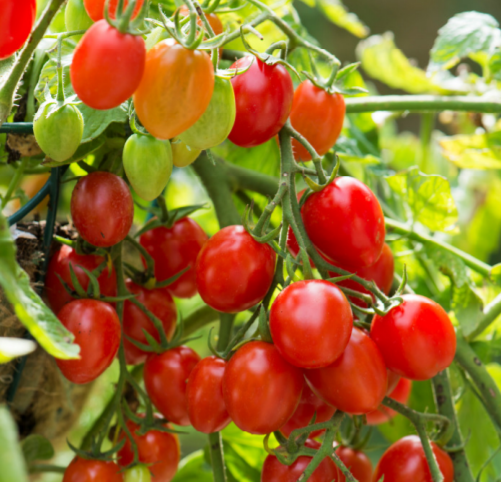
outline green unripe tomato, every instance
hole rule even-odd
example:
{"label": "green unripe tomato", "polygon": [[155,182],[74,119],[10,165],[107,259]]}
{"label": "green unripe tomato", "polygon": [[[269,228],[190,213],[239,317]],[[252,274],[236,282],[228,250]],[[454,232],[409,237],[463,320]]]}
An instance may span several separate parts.
{"label": "green unripe tomato", "polygon": [[179,138],[187,145],[193,148],[202,150],[211,148],[218,145],[225,140],[231,131],[236,118],[236,110],[235,97],[231,81],[215,76],[214,88],[210,103],[206,110],[194,125],[180,135]]}
{"label": "green unripe tomato", "polygon": [[71,157],[76,151],[79,146],[82,139],[84,126],[83,118],[79,110],[74,105],[65,105],[59,106],[54,101],[41,106],[35,117],[33,127],[36,140],[43,152],[54,161],[61,162],[65,161]]}
{"label": "green unripe tomato", "polygon": [[171,146],[169,141],[162,141],[148,135],[134,134],[125,143],[123,154],[123,165],[127,176],[135,192],[143,199],[147,201],[151,201],[160,195],[166,186],[172,172],[173,167]]}
{"label": "green unripe tomato", "polygon": [[186,144],[178,137],[173,139],[171,144],[173,157],[173,163],[175,167],[181,168],[186,167],[191,164],[197,159],[201,152],[201,150],[186,146]]}
{"label": "green unripe tomato", "polygon": [[123,473],[124,477],[124,482],[151,482],[151,475],[150,471],[147,466],[139,465],[132,468],[128,469]]}
{"label": "green unripe tomato", "polygon": [[[83,0],[68,0],[65,11],[65,18],[66,30],[69,31],[86,30],[94,23],[87,13],[84,6]],[[83,35],[78,35],[71,38],[78,42]]]}

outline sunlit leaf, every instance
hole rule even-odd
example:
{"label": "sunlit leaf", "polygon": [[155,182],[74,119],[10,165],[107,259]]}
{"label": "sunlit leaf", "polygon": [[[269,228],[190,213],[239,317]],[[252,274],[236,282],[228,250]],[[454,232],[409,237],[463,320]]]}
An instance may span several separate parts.
{"label": "sunlit leaf", "polygon": [[6,363],[17,357],[24,356],[31,353],[35,350],[37,345],[31,340],[22,339],[18,338],[14,338],[0,337],[0,364]]}
{"label": "sunlit leaf", "polygon": [[[315,0],[317,8],[333,23],[340,27],[345,29],[357,37],[362,38],[366,37],[369,33],[369,28],[360,20],[356,14],[349,12],[342,2],[339,0]],[[311,2],[305,1],[308,5]]]}
{"label": "sunlit leaf", "polygon": [[18,443],[18,434],[17,427],[8,409],[5,405],[0,405],[0,482],[25,482],[28,480],[25,461],[22,455],[21,449]]}

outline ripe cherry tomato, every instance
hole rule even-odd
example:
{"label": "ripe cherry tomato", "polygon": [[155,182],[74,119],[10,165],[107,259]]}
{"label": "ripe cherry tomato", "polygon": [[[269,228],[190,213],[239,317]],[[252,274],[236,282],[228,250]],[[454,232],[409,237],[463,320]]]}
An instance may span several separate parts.
{"label": "ripe cherry tomato", "polygon": [[[389,295],[392,286],[394,273],[394,258],[390,247],[385,243],[381,254],[378,260],[371,266],[362,268],[356,271],[356,275],[369,281],[374,281],[380,290]],[[338,285],[367,294],[371,293],[354,280],[349,279],[337,283]],[[361,307],[366,307],[366,304],[358,298],[354,297],[349,297],[350,301]],[[339,275],[333,272],[329,272],[330,276],[334,277]],[[350,271],[350,269],[339,265],[340,268]]]}
{"label": "ripe cherry tomato", "polygon": [[[295,482],[299,480],[312,458],[307,456],[300,456],[293,464],[289,466],[281,464],[275,455],[268,455],[264,463],[261,476],[261,482]],[[335,464],[330,458],[324,458],[318,467],[308,479],[307,482],[335,482],[339,481],[339,472]],[[312,440],[307,440],[305,444],[308,447],[318,449],[320,444]]]}
{"label": "ripe cherry tomato", "polygon": [[[104,12],[106,0],[84,0],[85,9],[90,17],[94,22],[104,19]],[[109,14],[111,19],[115,19],[119,0],[110,0],[109,5]],[[135,18],[138,14],[143,4],[143,0],[138,0],[134,9],[132,18]],[[124,0],[123,9],[124,13],[128,4],[128,0]]]}
{"label": "ripe cherry tomato", "polygon": [[[419,437],[414,435],[410,435],[400,439],[388,448],[380,460],[373,475],[373,481],[378,481],[384,476],[384,482],[404,482],[413,481],[432,482],[432,478]],[[444,478],[444,482],[453,482],[454,474],[454,469],[452,461],[448,454],[432,442],[431,444],[433,452],[436,458],[441,472]]]}
{"label": "ripe cherry tomato", "polygon": [[223,379],[223,393],[226,406],[231,418],[240,429],[255,434],[266,434],[279,429],[284,425],[293,414],[299,402],[304,383],[302,371],[286,362],[272,344],[259,341],[252,341],[241,347],[228,362]]}
{"label": "ripe cherry tomato", "polygon": [[117,314],[110,304],[96,300],[83,299],[73,301],[64,306],[59,312],[58,317],[61,322],[75,337],[74,343],[80,346],[79,360],[65,360],[57,359],[56,362],[65,377],[72,382],[78,384],[85,384],[95,379],[105,371],[111,364],[119,348],[121,332],[120,322]]}
{"label": "ripe cherry tomato", "polygon": [[189,375],[193,369],[200,360],[200,358],[191,348],[184,346],[180,346],[159,354],[152,354],[147,360],[144,367],[144,381],[146,390],[152,402],[161,413],[170,421],[178,425],[190,425],[187,407],[186,386]]}
{"label": "ripe cherry tomato", "polygon": [[350,305],[341,290],[333,284],[323,280],[307,280],[293,283],[286,288],[279,294],[274,302],[270,311],[270,329],[276,348],[285,359],[294,366],[306,368],[318,368],[327,366],[334,362],[344,351],[349,341],[353,324],[353,318]]}
{"label": "ripe cherry tomato", "polygon": [[219,431],[226,427],[231,421],[230,417],[226,409],[223,397],[222,384],[223,377],[226,365],[226,361],[220,358],[214,356],[210,356],[201,360],[192,371],[189,377],[186,390],[188,413],[192,425],[198,432],[209,433]]}
{"label": "ripe cherry tomato", "polygon": [[105,110],[117,107],[131,97],[138,87],[142,78],[145,64],[146,52],[145,44],[142,37],[129,34],[122,34],[105,20],[100,20],[89,28],[78,44],[74,54],[70,69],[70,76],[73,89],[82,102],[94,109]]}
{"label": "ripe cherry tomato", "polygon": [[24,45],[30,34],[35,20],[36,12],[36,0],[2,0],[0,3],[0,61],[12,55]]}
{"label": "ripe cherry tomato", "polygon": [[[305,427],[311,423],[314,414],[316,414],[315,423],[319,423],[327,421],[333,416],[336,410],[335,408],[329,405],[314,394],[307,384],[305,384],[303,390],[299,404],[296,410],[290,419],[279,429],[287,438],[293,430]],[[309,437],[314,438],[320,435],[325,430],[318,430],[310,433]]]}
{"label": "ripe cherry tomato", "polygon": [[432,378],[440,371],[448,367],[453,362],[456,346],[456,335],[452,324],[446,312],[440,305],[425,297],[418,295],[403,295],[403,303],[392,309],[386,316],[375,315],[371,328],[371,338],[375,341],[383,356],[388,369],[406,378],[413,380],[426,380]]}
{"label": "ripe cherry tomato", "polygon": [[314,392],[330,404],[341,410],[351,414],[364,414],[374,410],[380,405],[386,393],[387,383],[387,373],[383,358],[376,345],[363,331],[353,328],[350,340],[343,354],[332,364],[327,367],[305,371],[305,376]]}
{"label": "ripe cherry tomato", "polygon": [[[372,482],[372,473],[373,469],[370,460],[364,452],[347,447],[340,446],[336,448],[335,452],[350,471],[354,477],[359,482]],[[346,478],[340,470],[338,481],[341,482],[346,482]]]}
{"label": "ripe cherry tomato", "polygon": [[82,238],[97,247],[109,247],[123,240],[132,226],[134,209],[132,196],[128,187],[122,178],[107,172],[94,172],[82,178],[78,181],[73,191],[71,201],[71,215],[75,226]]}
{"label": "ripe cherry tomato", "polygon": [[219,311],[229,313],[234,313],[246,310],[258,303],[264,298],[273,281],[276,255],[270,246],[255,241],[243,226],[229,226],[222,229],[211,238],[203,247],[198,256],[196,266],[196,281],[198,291],[205,303]]}
{"label": "ripe cherry tomato", "polygon": [[[310,80],[304,80],[295,91],[290,116],[291,125],[306,138],[320,156],[324,156],[335,143],[341,131],[345,114],[345,105],[344,98],[338,93],[330,94],[324,90],[315,86]],[[292,143],[294,156],[297,160],[304,161],[311,160],[311,156],[305,148],[293,138]]]}
{"label": "ripe cherry tomato", "polygon": [[[376,410],[367,414],[366,413],[367,425],[378,425],[387,422],[397,415],[397,412],[383,405],[382,405]],[[412,381],[405,378],[400,378],[395,388],[389,393],[389,397],[401,403],[406,404],[408,401],[412,388]]]}
{"label": "ripe cherry tomato", "polygon": [[[285,67],[279,64],[271,66],[262,62],[255,57],[253,63],[247,71],[232,78],[232,82],[236,100],[236,120],[229,137],[232,142],[241,147],[253,147],[268,141],[276,135],[286,122],[292,107],[293,91],[293,85],[291,77]],[[236,61],[231,68],[236,69],[242,69],[247,67],[253,57],[247,56]]]}
{"label": "ripe cherry tomato", "polygon": [[[155,430],[151,430],[142,436],[138,434],[139,425],[128,419],[127,426],[130,431],[137,446],[139,463],[150,464],[148,469],[152,472],[151,482],[168,482],[172,480],[177,470],[180,458],[180,447],[178,438],[176,434]],[[120,433],[119,440],[125,438],[125,444],[122,449],[118,452],[118,463],[122,466],[126,466],[132,463],[134,459],[134,452],[130,441],[124,433]],[[166,424],[165,428],[173,428]]]}
{"label": "ripe cherry tomato", "polygon": [[165,140],[175,137],[185,131],[194,124],[206,110],[210,102],[214,86],[214,69],[210,58],[208,54],[199,50],[190,50],[166,40],[159,43],[147,52],[144,75],[139,86],[134,95],[134,103],[137,114],[142,124],[154,137]]}
{"label": "ripe cherry tomato", "polygon": [[[142,343],[147,344],[147,340],[144,331],[150,334],[158,341],[160,341],[160,337],[153,323],[150,319],[140,308],[129,301],[125,301],[124,305],[123,322],[124,344],[125,356],[127,364],[136,365],[145,362],[149,353],[144,351],[137,347],[126,338],[129,337]],[[176,327],[177,312],[175,304],[170,294],[166,288],[159,288],[150,290],[135,284],[131,280],[127,280],[126,285],[129,292],[137,295],[136,299],[158,318],[160,319],[167,337],[170,341]]]}
{"label": "ripe cherry tomato", "polygon": [[140,243],[155,260],[155,276],[157,281],[161,282],[175,275],[187,267],[191,268],[167,288],[172,295],[179,298],[192,298],[197,292],[195,266],[197,256],[208,238],[206,234],[198,224],[193,219],[186,217],[175,222],[171,228],[159,227],[142,234],[139,239]]}
{"label": "ripe cherry tomato", "polygon": [[338,177],[321,191],[310,195],[303,206],[302,211],[302,216],[307,233],[314,245],[329,258],[342,265],[356,270],[373,265],[378,259],[383,249],[385,234],[384,216],[380,205],[374,194],[366,185],[354,178],[348,177]]}
{"label": "ripe cherry tomato", "polygon": [[84,459],[77,456],[71,462],[66,469],[63,478],[63,482],[123,482],[123,476],[118,465],[111,461],[91,460]]}

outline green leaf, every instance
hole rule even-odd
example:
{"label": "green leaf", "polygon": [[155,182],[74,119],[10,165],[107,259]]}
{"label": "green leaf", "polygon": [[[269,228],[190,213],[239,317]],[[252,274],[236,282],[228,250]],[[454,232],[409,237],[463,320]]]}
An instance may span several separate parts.
{"label": "green leaf", "polygon": [[401,50],[397,48],[394,42],[394,38],[392,32],[388,32],[382,35],[374,35],[360,42],[357,48],[357,56],[361,63],[363,68],[367,74],[393,88],[397,88],[413,94],[426,93],[449,94],[453,91],[443,86],[438,84],[432,79],[427,76],[426,72],[418,67],[414,66]]}
{"label": "green leaf", "polygon": [[501,31],[498,22],[490,15],[473,11],[458,14],[453,17],[439,30],[439,34],[430,53],[430,60],[429,71],[435,71],[441,69],[449,69],[455,65],[462,59],[474,53],[483,51],[491,53],[501,44]]}
{"label": "green leaf", "polygon": [[34,461],[41,460],[48,460],[54,457],[55,452],[53,447],[50,441],[44,437],[38,434],[31,434],[23,440],[21,445],[23,454],[25,459],[28,464]]}
{"label": "green leaf", "polygon": [[74,336],[60,322],[54,314],[35,292],[31,287],[30,280],[26,272],[19,267],[16,261],[16,249],[10,233],[7,221],[4,216],[0,214],[0,283],[7,299],[11,303],[18,318],[45,350],[54,357],[64,359],[78,358],[79,346],[72,343]]}
{"label": "green leaf", "polygon": [[17,357],[24,356],[35,351],[37,345],[32,341],[19,338],[14,338],[0,337],[0,364],[6,363]]}
{"label": "green leaf", "polygon": [[341,136],[336,143],[335,149],[336,153],[342,161],[349,162],[360,162],[366,164],[380,164],[381,160],[377,157],[372,155],[363,153],[360,149],[356,141],[356,140],[347,137]]}
{"label": "green leaf", "polygon": [[[328,19],[333,23],[351,33],[357,37],[362,38],[366,37],[369,33],[369,29],[354,13],[350,13],[340,0],[316,0],[315,3],[317,7],[324,15]],[[302,0],[307,4],[311,6],[311,2],[307,0]]]}
{"label": "green leaf", "polygon": [[28,478],[27,475],[26,466],[18,441],[17,427],[9,411],[5,405],[0,405],[0,482],[27,482]]}
{"label": "green leaf", "polygon": [[205,460],[203,450],[195,451],[181,460],[178,470],[175,476],[172,480],[172,482],[213,482],[212,470]]}
{"label": "green leaf", "polygon": [[418,221],[433,231],[450,231],[456,222],[458,217],[457,211],[454,200],[451,194],[450,186],[448,181],[445,177],[437,175],[428,175],[420,172],[416,166],[408,170],[386,178],[391,189],[396,193],[401,196],[410,210],[411,216],[414,221]]}

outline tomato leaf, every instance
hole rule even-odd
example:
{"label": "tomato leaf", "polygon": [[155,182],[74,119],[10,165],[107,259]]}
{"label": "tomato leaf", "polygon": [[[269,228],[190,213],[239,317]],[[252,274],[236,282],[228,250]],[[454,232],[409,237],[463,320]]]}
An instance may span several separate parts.
{"label": "tomato leaf", "polygon": [[347,137],[341,136],[336,143],[335,149],[336,153],[343,161],[348,162],[360,162],[366,164],[380,164],[381,160],[377,157],[373,155],[363,153],[360,149],[356,141],[356,140]]}
{"label": "tomato leaf", "polygon": [[34,461],[39,460],[48,460],[52,458],[55,454],[54,449],[50,441],[44,437],[38,434],[31,434],[22,441],[22,450],[25,460],[28,464]]}
{"label": "tomato leaf", "polygon": [[418,221],[433,231],[451,231],[458,218],[456,206],[452,196],[450,186],[448,181],[445,177],[437,175],[428,175],[420,172],[416,166],[408,170],[386,178],[391,189],[396,193],[401,196],[410,212],[410,216],[414,221]]}
{"label": "tomato leaf", "polygon": [[0,364],[6,363],[17,357],[24,356],[35,351],[37,345],[32,341],[19,338],[14,338],[0,337]]}
{"label": "tomato leaf", "polygon": [[12,306],[18,318],[40,344],[48,353],[57,358],[68,359],[78,358],[79,346],[72,343],[74,337],[60,322],[54,314],[35,292],[31,286],[29,278],[25,271],[20,268],[16,262],[16,249],[9,230],[7,220],[0,213],[0,285],[3,289],[5,296]]}
{"label": "tomato leaf", "polygon": [[194,452],[181,460],[178,470],[175,476],[172,480],[172,482],[213,482],[212,470],[209,464],[205,460],[204,454],[202,450]]}
{"label": "tomato leaf", "polygon": [[27,476],[26,465],[22,455],[20,447],[18,443],[18,434],[16,425],[8,409],[5,405],[0,405],[0,412],[0,482],[27,482],[28,478]]}

